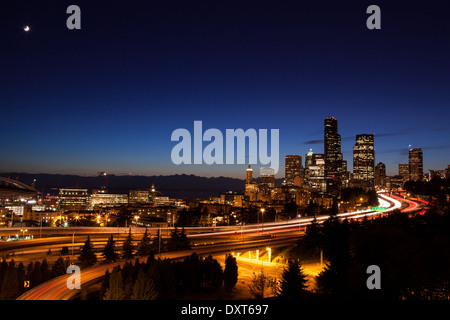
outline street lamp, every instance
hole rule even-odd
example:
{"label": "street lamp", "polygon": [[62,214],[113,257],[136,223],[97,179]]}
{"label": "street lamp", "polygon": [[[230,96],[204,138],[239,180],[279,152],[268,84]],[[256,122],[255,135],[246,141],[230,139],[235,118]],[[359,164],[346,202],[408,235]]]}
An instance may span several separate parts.
{"label": "street lamp", "polygon": [[43,217],[41,212],[40,217],[40,238],[42,238],[42,221]]}
{"label": "street lamp", "polygon": [[269,248],[266,248],[266,249],[268,252],[268,262],[271,262],[271,248],[267,247]]}
{"label": "street lamp", "polygon": [[24,235],[24,233],[28,231],[27,229],[21,229],[20,231],[22,232],[23,240],[25,240]]}
{"label": "street lamp", "polygon": [[264,208],[261,208],[261,212],[262,222],[262,233],[263,231],[263,227],[264,219],[263,218],[265,210]]}

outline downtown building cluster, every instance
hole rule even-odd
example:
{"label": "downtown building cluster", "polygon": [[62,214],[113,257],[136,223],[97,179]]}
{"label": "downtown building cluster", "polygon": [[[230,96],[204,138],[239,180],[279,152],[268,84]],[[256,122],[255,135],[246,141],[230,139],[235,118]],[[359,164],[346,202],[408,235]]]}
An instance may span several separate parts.
{"label": "downtown building cluster", "polygon": [[67,187],[59,188],[57,196],[49,194],[43,195],[36,191],[27,193],[8,187],[9,192],[0,198],[0,227],[12,227],[53,226],[71,226],[89,220],[93,222],[89,226],[111,226],[116,216],[121,212],[133,218],[129,224],[147,227],[162,226],[172,223],[176,212],[185,205],[181,199],[172,199],[164,195],[152,185],[151,188],[133,189],[127,194],[109,193],[106,187],[91,189],[80,187]]}
{"label": "downtown building cluster", "polygon": [[[424,172],[422,148],[410,148],[408,162],[398,164],[398,174],[391,176],[386,175],[386,165],[381,162],[376,163],[374,134],[356,134],[353,149],[353,169],[349,170],[347,160],[343,158],[337,118],[327,117],[324,121],[323,153],[317,153],[310,150],[304,155],[285,155],[285,174],[284,181],[275,178],[274,170],[267,168],[262,169],[258,178],[254,177],[253,168],[249,165],[245,172],[245,190],[231,191],[210,198],[171,199],[157,191],[154,186],[150,188],[129,190],[128,194],[107,193],[107,182],[104,188],[88,190],[87,188],[59,188],[59,194],[39,194],[33,185],[29,188],[20,182],[7,178],[0,179],[0,226],[38,226],[44,224],[48,226],[60,226],[68,222],[73,224],[80,219],[94,219],[96,226],[109,226],[113,223],[112,219],[120,214],[137,217],[129,222],[141,226],[151,226],[157,223],[172,225],[176,222],[179,210],[196,210],[207,214],[207,225],[229,223],[231,217],[247,209],[266,209],[279,214],[291,210],[301,213],[310,203],[328,209],[337,204],[340,210],[354,210],[356,204],[348,204],[341,200],[342,191],[348,188],[357,188],[365,192],[381,190],[401,190],[407,181],[429,180],[433,178],[450,178],[450,166],[446,169]],[[366,202],[362,201],[357,205],[364,206]]]}
{"label": "downtown building cluster", "polygon": [[365,191],[375,190],[397,190],[402,188],[405,182],[410,181],[428,180],[434,177],[449,178],[450,174],[450,166],[443,170],[430,170],[428,174],[424,174],[423,165],[423,153],[421,148],[410,148],[409,153],[409,160],[407,164],[398,164],[398,175],[390,176],[386,175],[386,165],[380,161],[376,165],[375,148],[375,135],[363,133],[355,135],[355,142],[353,148],[353,171],[348,170],[347,161],[343,159],[341,148],[341,136],[338,131],[338,120],[333,117],[327,117],[324,121],[324,153],[314,153],[311,149],[304,157],[304,167],[302,155],[285,155],[285,181],[280,185],[276,187],[274,175],[263,171],[261,173],[261,181],[257,183],[251,179],[253,171],[250,166],[247,170],[245,194],[253,201],[275,201],[281,198],[279,194],[285,194],[284,201],[293,200],[299,205],[304,205],[312,201],[321,205],[327,206],[335,199],[339,199],[341,191],[346,188],[360,188]]}

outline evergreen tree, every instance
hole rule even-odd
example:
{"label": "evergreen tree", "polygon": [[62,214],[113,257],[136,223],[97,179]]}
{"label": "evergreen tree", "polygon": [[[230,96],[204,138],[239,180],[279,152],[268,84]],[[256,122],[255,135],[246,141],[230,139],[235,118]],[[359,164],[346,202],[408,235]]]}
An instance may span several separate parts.
{"label": "evergreen tree", "polygon": [[93,246],[90,240],[90,239],[89,235],[84,245],[81,250],[80,256],[78,258],[79,263],[81,268],[84,268],[92,266],[97,262],[97,258],[93,250]]}
{"label": "evergreen tree", "polygon": [[165,251],[165,244],[161,236],[160,229],[158,229],[157,232],[156,236],[153,238],[152,245],[152,251],[156,253],[163,252]]}
{"label": "evergreen tree", "polygon": [[150,265],[148,273],[149,277],[154,281],[155,286],[158,293],[158,298],[164,300],[169,299],[173,297],[175,293],[176,281],[173,270],[173,265],[169,262],[165,260],[162,261],[158,259],[153,261]]}
{"label": "evergreen tree", "polygon": [[179,245],[179,250],[187,250],[191,249],[191,247],[190,242],[186,235],[184,227],[182,227],[182,229],[180,233],[178,238],[179,242],[178,247]]}
{"label": "evergreen tree", "polygon": [[178,231],[177,227],[176,227],[171,231],[171,236],[167,244],[167,247],[168,251],[187,250],[191,248],[190,243],[185,233],[184,227],[183,227],[181,232]]}
{"label": "evergreen tree", "polygon": [[30,287],[34,287],[42,283],[42,274],[41,263],[38,261],[34,263],[30,277]]}
{"label": "evergreen tree", "polygon": [[203,280],[201,285],[207,290],[211,292],[215,292],[222,286],[223,282],[223,270],[221,266],[215,258],[214,260],[210,254],[207,258],[202,261],[202,270]]}
{"label": "evergreen tree", "polygon": [[225,289],[229,291],[233,289],[235,286],[238,280],[238,267],[237,265],[236,258],[231,255],[228,255],[225,261],[224,278],[224,285]]}
{"label": "evergreen tree", "polygon": [[53,265],[51,271],[53,277],[57,277],[66,274],[67,268],[67,266],[62,257],[59,257]]}
{"label": "evergreen tree", "polygon": [[302,297],[306,292],[306,275],[304,274],[300,263],[297,261],[290,260],[287,269],[285,269],[282,275],[282,280],[280,285],[279,296],[286,299],[292,300],[296,300]]}
{"label": "evergreen tree", "polygon": [[300,256],[304,259],[313,259],[317,258],[318,249],[323,247],[323,236],[321,228],[317,221],[315,217],[312,221],[306,228],[305,234],[302,238],[297,241],[297,250]]}
{"label": "evergreen tree", "polygon": [[125,259],[132,259],[134,255],[133,256],[134,246],[132,240],[131,229],[130,229],[127,237],[123,244],[122,251],[122,258]]}
{"label": "evergreen tree", "polygon": [[188,257],[183,260],[181,267],[181,275],[180,275],[182,287],[180,288],[188,293],[192,293],[199,292],[200,288],[202,284],[203,273],[202,266],[202,258],[200,257],[194,252]]}
{"label": "evergreen tree", "polygon": [[153,252],[151,252],[147,259],[146,263],[143,264],[142,267],[144,271],[145,272],[147,273],[151,265],[155,260]]}
{"label": "evergreen tree", "polygon": [[14,260],[11,260],[8,266],[2,285],[0,298],[3,300],[12,300],[17,298],[19,294],[19,287],[17,274]]}
{"label": "evergreen tree", "polygon": [[24,281],[25,283],[25,271],[24,266],[22,262],[20,262],[16,271],[17,271],[17,279],[19,295],[20,295],[25,292]]}
{"label": "evergreen tree", "polygon": [[2,263],[0,265],[0,292],[1,294],[2,286],[7,270],[8,270],[8,265],[7,261],[3,258]]}
{"label": "evergreen tree", "polygon": [[69,254],[69,250],[67,246],[63,246],[65,247],[62,247],[60,254],[63,255],[67,255]]}
{"label": "evergreen tree", "polygon": [[115,267],[112,272],[110,276],[109,283],[109,288],[107,289],[103,299],[106,300],[124,300],[125,298],[125,292],[123,286],[122,274],[121,270],[117,267]]}
{"label": "evergreen tree", "polygon": [[131,296],[131,300],[156,300],[158,293],[156,290],[153,280],[142,270],[144,269],[140,267],[138,275],[133,287],[133,291]]}
{"label": "evergreen tree", "polygon": [[103,300],[107,290],[109,287],[110,274],[109,270],[106,270],[105,275],[103,278],[101,286],[99,293],[99,296],[100,300]]}
{"label": "evergreen tree", "polygon": [[133,291],[133,286],[136,280],[140,266],[139,260],[137,259],[134,265],[133,265],[131,261],[127,263],[126,264],[127,268],[126,269],[126,274],[125,271],[125,267],[122,273],[124,281],[124,288],[126,297],[126,301],[130,299]]}
{"label": "evergreen tree", "polygon": [[40,266],[41,268],[42,282],[45,282],[51,279],[51,271],[50,271],[48,263],[46,259],[43,259],[41,266]]}
{"label": "evergreen tree", "polygon": [[143,237],[138,245],[136,255],[140,257],[150,255],[150,254],[152,250],[152,246],[150,240],[150,238],[147,232],[147,227],[143,236]]}
{"label": "evergreen tree", "polygon": [[167,243],[167,247],[168,251],[174,251],[178,250],[179,236],[178,231],[176,226],[171,232],[171,236],[168,241]]}
{"label": "evergreen tree", "polygon": [[113,236],[112,233],[106,244],[102,253],[102,255],[107,263],[110,262],[114,262],[118,260],[119,260],[119,256],[115,248],[115,241],[113,240]]}
{"label": "evergreen tree", "polygon": [[30,262],[27,267],[26,274],[25,279],[26,277],[26,280],[30,281],[30,288],[32,285],[31,281],[31,277],[34,267],[34,266],[33,262]]}

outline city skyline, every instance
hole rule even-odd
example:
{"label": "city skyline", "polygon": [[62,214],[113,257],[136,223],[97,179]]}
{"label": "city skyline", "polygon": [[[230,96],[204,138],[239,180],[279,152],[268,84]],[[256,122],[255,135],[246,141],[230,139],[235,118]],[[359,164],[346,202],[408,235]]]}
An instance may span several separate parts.
{"label": "city skyline", "polygon": [[344,306],[368,302],[377,309],[386,301],[390,312],[395,301],[418,303],[450,300],[450,190],[450,0],[401,0],[317,1],[218,0],[51,1],[16,0],[2,3],[0,70],[0,253],[0,300],[30,300],[115,301],[102,315],[103,319],[124,301],[146,301],[145,313],[163,314],[171,319],[181,316],[261,316],[273,318],[298,314],[302,303],[308,310],[332,301]]}
{"label": "city skyline", "polygon": [[[4,122],[0,131],[0,144],[4,151],[0,164],[3,172],[55,173],[94,175],[100,171],[116,174],[156,175],[191,174],[202,176],[226,176],[240,178],[248,165],[174,165],[170,160],[170,152],[175,143],[170,141],[171,132],[179,128],[193,129],[193,121],[202,120],[206,128],[229,129],[280,129],[280,169],[276,177],[284,176],[284,156],[295,154],[305,156],[311,148],[316,153],[324,153],[323,119],[329,116],[338,119],[342,156],[351,172],[354,138],[359,134],[374,134],[375,163],[384,162],[387,175],[397,175],[399,164],[408,162],[409,148],[420,147],[423,151],[423,170],[446,168],[450,159],[448,91],[449,51],[448,36],[450,29],[442,12],[448,12],[448,4],[408,3],[408,6],[381,2],[382,30],[368,30],[365,26],[367,2],[356,5],[329,3],[307,4],[289,1],[283,4],[243,3],[188,4],[140,3],[124,8],[113,3],[107,7],[81,1],[82,22],[80,30],[68,30],[65,23],[68,16],[65,4],[26,4],[19,2],[6,5],[5,26],[0,32],[6,43],[0,89]],[[23,25],[29,25],[29,31],[23,31]]]}

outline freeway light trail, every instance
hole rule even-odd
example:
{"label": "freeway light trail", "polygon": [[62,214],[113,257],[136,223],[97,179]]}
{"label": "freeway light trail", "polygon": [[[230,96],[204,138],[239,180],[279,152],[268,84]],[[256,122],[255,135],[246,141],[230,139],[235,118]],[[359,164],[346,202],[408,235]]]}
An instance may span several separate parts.
{"label": "freeway light trail", "polygon": [[[275,231],[277,230],[291,228],[291,229],[303,227],[308,225],[315,219],[319,223],[320,223],[326,220],[331,216],[327,215],[322,215],[315,218],[309,218],[292,219],[287,222],[272,222],[259,225],[254,224],[245,226],[241,226],[241,229],[236,229],[236,227],[230,231],[218,231],[207,233],[191,234],[187,236],[190,238],[202,237],[209,236],[215,236],[236,234],[262,232]],[[382,212],[370,210],[371,209],[335,214],[339,219],[343,219],[347,218],[358,219],[371,216],[393,211],[393,210],[400,209],[402,205],[400,201],[382,194],[378,192],[378,197],[380,206],[386,207],[386,211]],[[191,230],[196,228],[186,228]]]}
{"label": "freeway light trail", "polygon": [[[206,246],[188,250],[165,253],[164,258],[172,259],[187,256],[194,252],[198,254],[224,252],[234,249],[246,249],[257,246],[264,246],[276,244],[282,244],[288,241],[297,241],[298,237],[298,232],[296,236],[290,235],[286,235],[273,238],[268,238],[251,241],[239,244],[233,243],[210,246]],[[18,298],[20,300],[67,300],[71,299],[78,294],[77,290],[68,290],[66,282],[70,275],[63,275],[40,285],[30,290]],[[336,214],[339,219],[344,219],[348,218],[357,219],[367,216],[383,214],[401,208],[402,204],[401,202],[391,197],[379,193],[379,204],[386,207],[386,211],[382,212],[367,210]],[[104,275],[107,270],[111,270],[114,266],[124,264],[124,261],[97,266],[83,270],[81,276],[81,285],[83,286],[96,281]],[[303,218],[281,223],[267,223],[264,227],[264,233],[268,231],[281,234],[287,228],[299,231],[301,227],[310,224],[315,218]],[[221,231],[187,235],[193,238],[234,234],[239,234],[235,228],[231,231]],[[253,225],[244,232],[260,232],[258,226]],[[318,224],[324,221],[330,217],[329,216],[326,215],[317,217]],[[241,229],[242,233],[245,230]]]}

